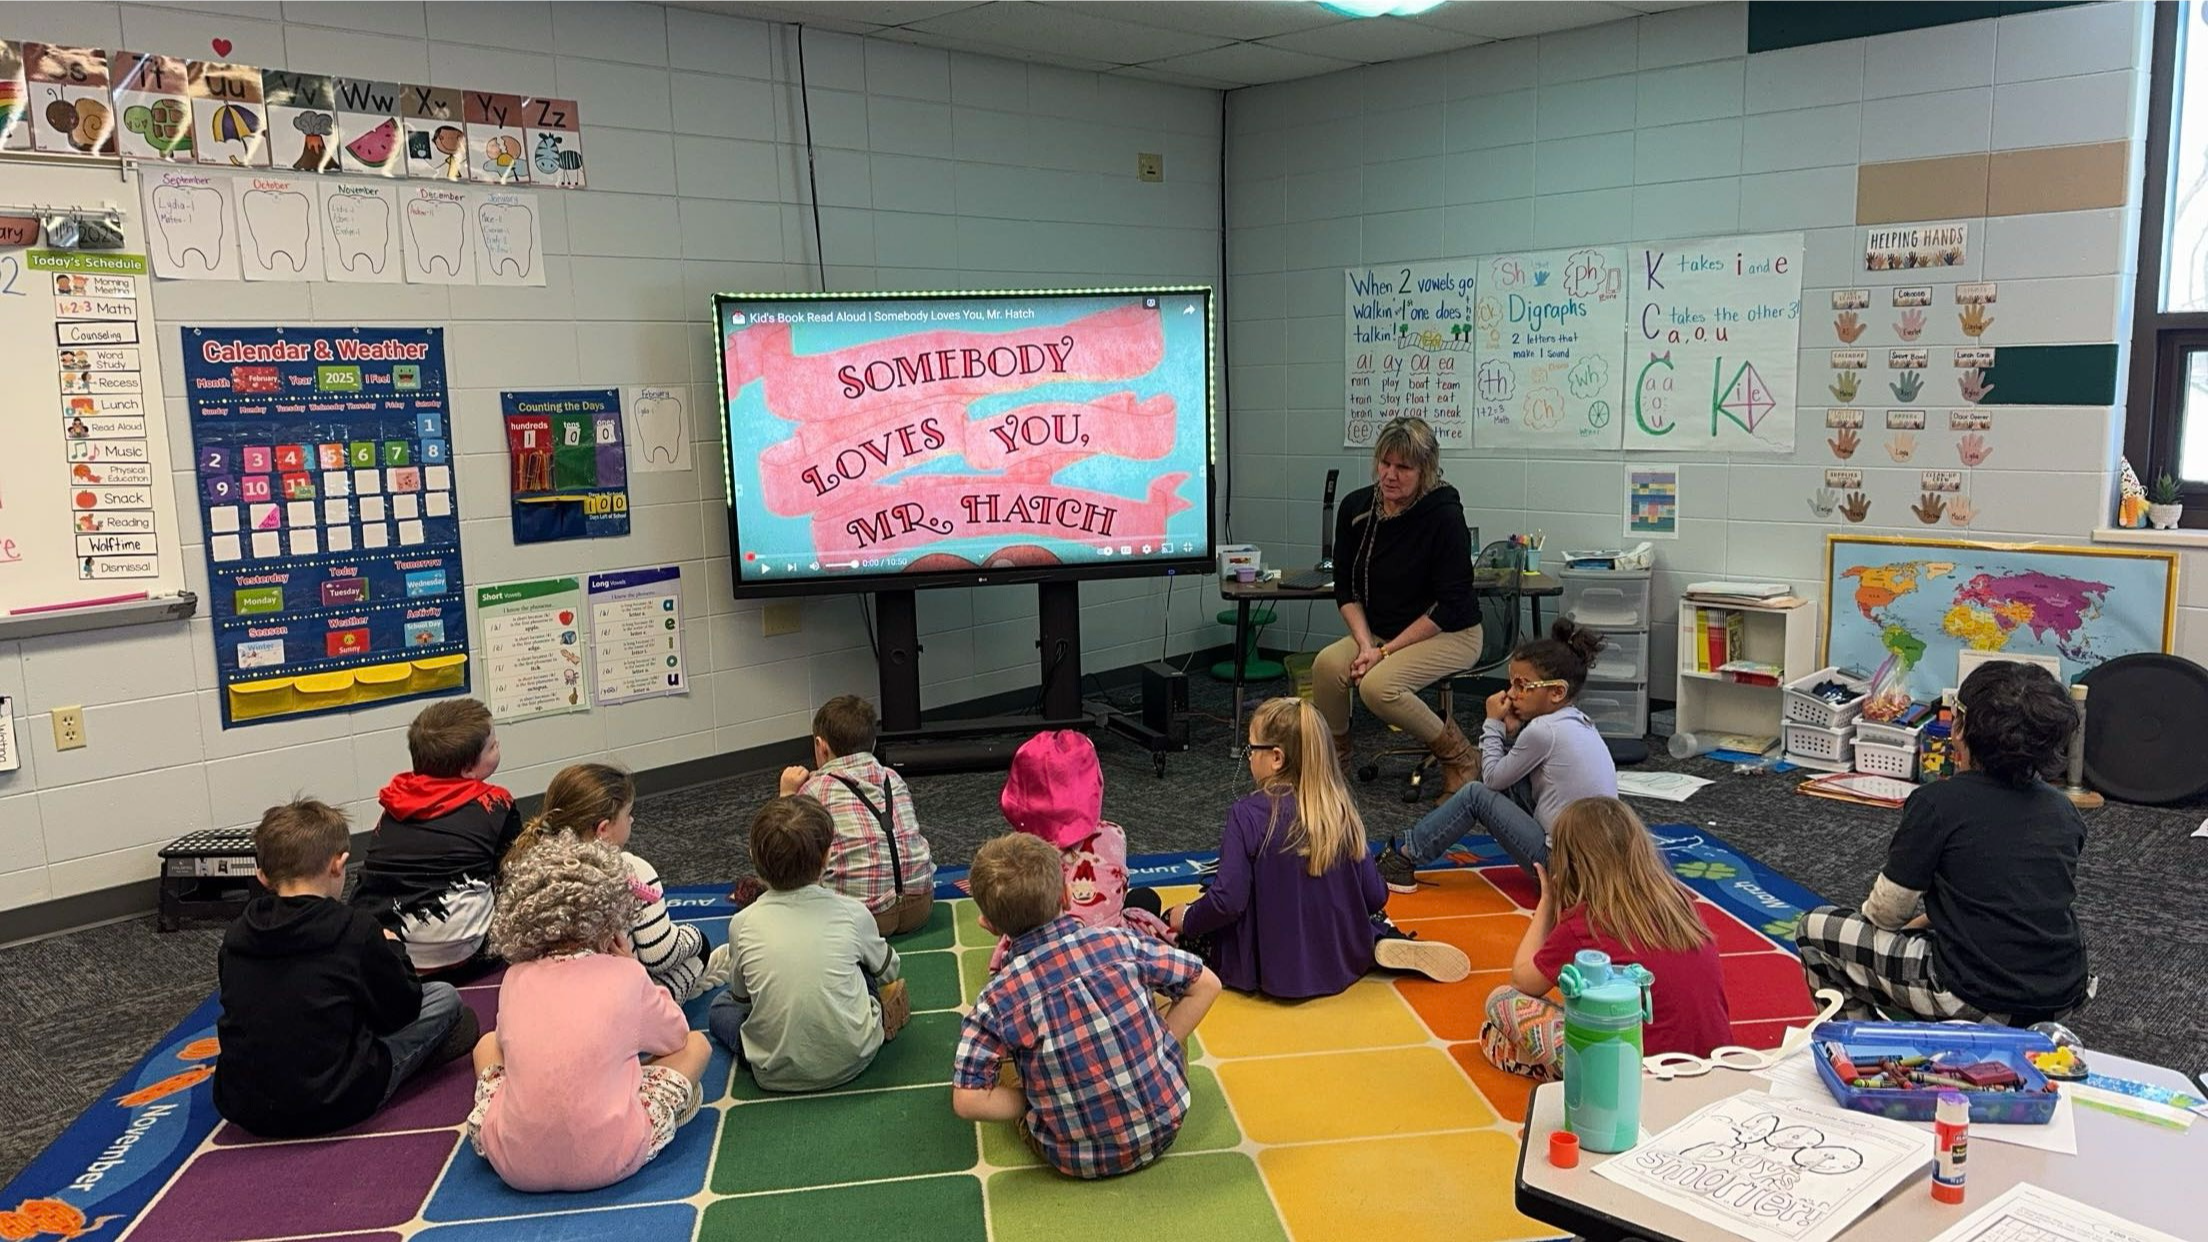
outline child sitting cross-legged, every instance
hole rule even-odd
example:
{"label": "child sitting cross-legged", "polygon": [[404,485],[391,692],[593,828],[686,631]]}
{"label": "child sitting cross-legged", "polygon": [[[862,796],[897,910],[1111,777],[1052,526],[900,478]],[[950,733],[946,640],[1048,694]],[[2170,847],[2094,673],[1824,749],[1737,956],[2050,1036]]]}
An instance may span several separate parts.
{"label": "child sitting cross-legged", "polygon": [[[1128,889],[1126,832],[1117,824],[1102,818],[1103,776],[1094,743],[1080,731],[1062,730],[1036,734],[1015,751],[999,805],[1012,829],[1044,840],[1060,851],[1072,914],[1084,924],[1099,927],[1122,926],[1171,942],[1175,935],[1162,918],[1157,894],[1148,888]],[[1001,939],[990,964],[992,971],[1001,966],[1009,944]]]}
{"label": "child sitting cross-legged", "polygon": [[260,1137],[285,1138],[324,1134],[362,1122],[383,1105],[412,1074],[463,1056],[476,1041],[478,1024],[452,984],[420,984],[402,946],[367,915],[337,900],[345,882],[350,834],[344,813],[320,801],[304,798],[267,810],[254,834],[257,875],[270,892],[253,898],[225,935],[218,961],[220,1016],[216,1025],[220,1047],[212,1089],[218,1113]]}
{"label": "child sitting cross-legged", "polygon": [[1516,953],[1510,982],[1489,994],[1480,1040],[1488,1059],[1501,1069],[1543,1081],[1561,1076],[1564,1019],[1561,1007],[1547,998],[1562,968],[1584,949],[1606,952],[1614,964],[1640,964],[1654,976],[1651,994],[1653,1017],[1644,1035],[1644,1052],[1704,1055],[1731,1042],[1729,1007],[1714,938],[1697,916],[1692,897],[1665,865],[1650,834],[1631,808],[1617,799],[1590,797],[1566,805],[1554,821],[1547,865],[1535,865],[1541,891],[1538,906]]}
{"label": "child sitting cross-legged", "polygon": [[[880,719],[872,703],[855,695],[832,697],[817,710],[813,721],[814,769],[791,765],[780,774],[779,793],[783,796],[803,794],[818,800],[830,813],[835,829],[834,842],[819,883],[859,901],[870,911],[883,937],[910,934],[925,926],[932,910],[934,867],[929,843],[921,833],[909,786],[873,754]],[[741,907],[758,891],[756,883],[745,881],[730,896]]]}
{"label": "child sitting cross-legged", "polygon": [[[975,855],[968,880],[985,929],[1010,938],[1007,963],[985,986],[963,1024],[953,1070],[952,1108],[969,1121],[1013,1121],[1032,1151],[1061,1174],[1098,1179],[1131,1172],[1156,1160],[1175,1140],[1190,1104],[1184,1043],[1220,992],[1220,981],[1199,960],[1154,938],[1119,927],[1088,927],[1070,914],[1060,852],[1036,837],[1012,833],[985,843]],[[1152,998],[1154,991],[1172,999],[1161,1014]]]}
{"label": "child sitting cross-legged", "polygon": [[751,861],[768,889],[730,919],[728,941],[731,982],[709,1009],[708,1029],[747,1065],[759,1086],[770,1091],[801,1092],[833,1088],[863,1073],[886,1040],[895,1037],[911,1013],[899,961],[864,904],[819,883],[837,829],[825,807],[809,796],[792,795],[768,802],[755,817],[750,830]]}
{"label": "child sitting cross-legged", "polygon": [[506,1183],[522,1191],[586,1191],[623,1181],[664,1149],[701,1106],[700,1082],[711,1052],[704,1034],[691,1031],[672,997],[628,954],[636,904],[628,869],[615,849],[603,843],[562,837],[542,843],[516,858],[507,870],[489,937],[496,952],[513,964],[502,983],[497,1028],[475,1046],[476,1101],[464,1127],[472,1144]]}

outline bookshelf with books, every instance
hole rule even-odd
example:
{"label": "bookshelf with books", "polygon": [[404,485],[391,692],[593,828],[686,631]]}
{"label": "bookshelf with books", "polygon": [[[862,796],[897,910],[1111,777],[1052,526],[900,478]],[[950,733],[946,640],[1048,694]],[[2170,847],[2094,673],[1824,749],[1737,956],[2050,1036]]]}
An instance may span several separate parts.
{"label": "bookshelf with books", "polygon": [[1815,671],[1815,615],[1805,601],[1789,595],[1760,600],[1729,594],[1713,599],[1690,594],[1681,598],[1677,627],[1677,731],[1777,737],[1782,730],[1783,685]]}

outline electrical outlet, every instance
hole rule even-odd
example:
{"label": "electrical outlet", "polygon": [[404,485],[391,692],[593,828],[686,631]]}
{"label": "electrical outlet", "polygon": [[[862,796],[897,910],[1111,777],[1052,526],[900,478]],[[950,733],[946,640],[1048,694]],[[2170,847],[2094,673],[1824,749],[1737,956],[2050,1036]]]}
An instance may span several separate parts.
{"label": "electrical outlet", "polygon": [[764,637],[770,638],[799,632],[802,627],[802,605],[798,600],[768,601],[762,611]]}
{"label": "electrical outlet", "polygon": [[1137,159],[1138,179],[1145,182],[1162,182],[1164,178],[1162,153],[1138,153]]}
{"label": "electrical outlet", "polygon": [[51,718],[55,750],[62,751],[82,748],[88,745],[82,706],[65,707],[56,707],[51,710]]}

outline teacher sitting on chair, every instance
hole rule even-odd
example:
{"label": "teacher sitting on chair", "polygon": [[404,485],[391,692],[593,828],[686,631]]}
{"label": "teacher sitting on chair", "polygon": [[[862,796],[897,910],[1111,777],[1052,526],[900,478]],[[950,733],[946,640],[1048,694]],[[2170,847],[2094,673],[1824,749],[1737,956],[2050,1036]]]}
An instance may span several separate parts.
{"label": "teacher sitting on chair", "polygon": [[1420,700],[1420,689],[1475,666],[1482,647],[1468,533],[1459,492],[1441,481],[1438,440],[1430,426],[1418,418],[1399,418],[1383,426],[1374,445],[1374,485],[1349,494],[1339,511],[1336,534],[1335,597],[1350,634],[1321,650],[1314,662],[1314,703],[1332,730],[1336,752],[1346,770],[1351,764],[1350,716],[1352,688],[1374,714],[1425,744],[1442,765],[1445,796],[1477,777],[1479,754],[1453,721],[1443,721]]}

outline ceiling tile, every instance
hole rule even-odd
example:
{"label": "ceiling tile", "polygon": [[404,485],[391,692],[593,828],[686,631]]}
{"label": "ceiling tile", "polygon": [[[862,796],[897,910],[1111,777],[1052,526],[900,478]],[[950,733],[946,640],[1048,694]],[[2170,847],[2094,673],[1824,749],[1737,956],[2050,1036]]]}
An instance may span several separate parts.
{"label": "ceiling tile", "polygon": [[1635,17],[1639,12],[1621,3],[1601,3],[1594,0],[1457,0],[1405,19],[1423,25],[1500,39],[1534,35]]}
{"label": "ceiling tile", "polygon": [[909,28],[1036,52],[1064,53],[1122,64],[1140,63],[1204,50],[1224,43],[1221,37],[1177,32],[1096,17],[1059,6],[1015,0],[1002,0],[910,24]]}
{"label": "ceiling tile", "polygon": [[1253,40],[1338,24],[1350,20],[1307,0],[1048,0],[1049,7],[1082,12],[1088,15],[1162,28],[1243,40]]}
{"label": "ceiling tile", "polygon": [[1147,67],[1243,84],[1256,84],[1313,76],[1356,66],[1358,62],[1301,53],[1254,43],[1236,43],[1210,50],[1149,62]]}
{"label": "ceiling tile", "polygon": [[1235,89],[1243,83],[1160,70],[1150,66],[1122,66],[1109,71],[1110,75],[1188,87],[1217,90]]}
{"label": "ceiling tile", "polygon": [[699,2],[677,4],[683,7],[789,23],[877,26],[902,25],[976,6],[982,0],[770,0],[729,0],[717,3]]}
{"label": "ceiling tile", "polygon": [[1352,58],[1371,63],[1414,58],[1443,52],[1485,41],[1481,35],[1422,26],[1396,18],[1385,17],[1350,21],[1320,29],[1261,39],[1266,46],[1320,55]]}
{"label": "ceiling tile", "polygon": [[681,3],[677,7],[724,15],[784,24],[803,24],[809,28],[864,36],[882,28],[877,23],[845,19],[832,12],[836,6],[821,4],[799,4],[769,3],[760,0],[756,2]]}
{"label": "ceiling tile", "polygon": [[1026,63],[1044,64],[1100,73],[1117,67],[1114,63],[1090,59],[1071,53],[1059,53],[1009,47],[967,38],[945,35],[910,27],[879,28],[874,37],[915,45],[968,53]]}

